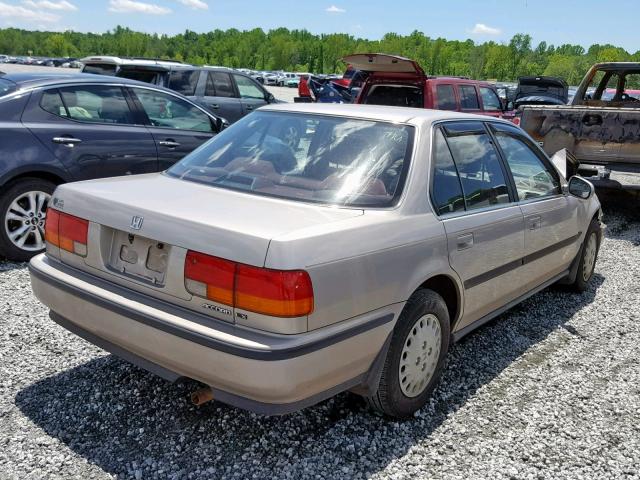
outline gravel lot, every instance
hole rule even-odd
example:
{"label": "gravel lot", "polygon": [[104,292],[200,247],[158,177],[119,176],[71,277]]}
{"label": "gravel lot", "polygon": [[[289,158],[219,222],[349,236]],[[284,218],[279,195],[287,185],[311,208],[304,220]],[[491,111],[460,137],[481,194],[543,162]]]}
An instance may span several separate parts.
{"label": "gravel lot", "polygon": [[103,352],[54,324],[31,293],[25,264],[0,263],[0,303],[4,312],[0,319],[0,478],[227,478],[524,479],[609,479],[640,478],[640,288],[635,280],[640,273],[640,218],[607,210],[608,228],[591,290],[580,295],[552,289],[542,292],[466,338],[452,349],[445,374],[430,404],[409,422],[390,422],[371,414],[357,397],[346,393],[299,413],[284,417],[264,418],[213,402],[197,409],[187,401],[195,383],[170,384]]}

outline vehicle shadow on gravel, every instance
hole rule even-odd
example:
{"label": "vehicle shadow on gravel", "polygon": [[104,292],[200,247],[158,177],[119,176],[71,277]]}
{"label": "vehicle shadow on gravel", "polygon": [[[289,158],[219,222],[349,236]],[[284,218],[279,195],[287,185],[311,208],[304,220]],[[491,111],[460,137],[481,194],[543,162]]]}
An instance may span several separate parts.
{"label": "vehicle shadow on gravel", "polygon": [[374,415],[356,395],[343,394],[301,412],[283,417],[263,417],[214,402],[198,408],[187,402],[188,394],[198,386],[195,382],[168,383],[112,356],[101,357],[31,385],[18,393],[15,404],[30,420],[78,454],[107,472],[125,478],[223,478],[236,476],[240,478],[305,478],[361,478],[381,470],[426,438],[483,386],[492,380],[530,348],[561,327],[565,336],[581,341],[580,332],[565,324],[575,313],[592,302],[605,277],[597,274],[587,292],[576,294],[553,288],[543,291],[467,337],[452,347],[445,373],[429,404],[408,422],[395,422]]}

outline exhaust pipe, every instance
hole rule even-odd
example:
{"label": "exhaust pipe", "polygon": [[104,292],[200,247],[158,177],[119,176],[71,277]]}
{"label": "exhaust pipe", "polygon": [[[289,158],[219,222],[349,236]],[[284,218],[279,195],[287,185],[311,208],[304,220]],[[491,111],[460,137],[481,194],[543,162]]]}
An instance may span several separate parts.
{"label": "exhaust pipe", "polygon": [[214,399],[213,392],[208,386],[203,388],[199,389],[192,393],[190,397],[193,404],[197,406],[200,406],[207,402],[208,402]]}

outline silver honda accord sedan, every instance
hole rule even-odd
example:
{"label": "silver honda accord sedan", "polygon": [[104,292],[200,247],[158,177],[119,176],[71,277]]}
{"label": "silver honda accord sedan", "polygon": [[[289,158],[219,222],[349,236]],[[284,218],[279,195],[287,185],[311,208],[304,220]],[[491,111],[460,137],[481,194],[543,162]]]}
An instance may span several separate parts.
{"label": "silver honda accord sedan", "polygon": [[[364,396],[372,407],[392,417],[408,417],[424,405],[437,383],[450,344],[551,283],[562,282],[581,292],[592,278],[602,235],[600,204],[590,183],[578,176],[566,181],[542,150],[523,131],[506,121],[452,112],[368,106],[303,104],[269,106],[245,117],[163,173],[62,184],[54,193],[46,223],[47,252],[32,259],[30,268],[33,290],[59,324],[96,345],[169,380],[188,376],[205,384],[192,398],[198,404],[211,398],[260,413],[282,415],[348,390]],[[294,143],[279,136],[293,124],[301,134]]]}

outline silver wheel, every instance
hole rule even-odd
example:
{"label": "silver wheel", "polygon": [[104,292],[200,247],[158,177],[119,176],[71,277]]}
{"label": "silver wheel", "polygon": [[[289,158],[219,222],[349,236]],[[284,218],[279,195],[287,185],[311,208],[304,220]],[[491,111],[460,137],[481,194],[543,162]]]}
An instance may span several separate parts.
{"label": "silver wheel", "polygon": [[442,336],[440,324],[436,316],[432,314],[426,314],[416,321],[405,340],[399,364],[399,380],[402,393],[411,398],[418,396],[424,391],[435,372],[440,354]]}
{"label": "silver wheel", "polygon": [[586,283],[590,278],[594,269],[597,250],[597,242],[596,233],[592,232],[589,237],[586,244],[584,254],[582,274],[583,275],[583,279]]}
{"label": "silver wheel", "polygon": [[300,135],[297,127],[293,125],[288,125],[285,129],[283,133],[283,141],[294,150],[296,149],[299,143],[300,139]]}
{"label": "silver wheel", "polygon": [[13,200],[6,212],[4,222],[5,230],[10,241],[17,247],[22,250],[29,251],[38,251],[45,248],[44,233],[44,229],[46,217],[46,211],[51,195],[45,192],[39,191],[30,191],[22,194]]}

